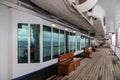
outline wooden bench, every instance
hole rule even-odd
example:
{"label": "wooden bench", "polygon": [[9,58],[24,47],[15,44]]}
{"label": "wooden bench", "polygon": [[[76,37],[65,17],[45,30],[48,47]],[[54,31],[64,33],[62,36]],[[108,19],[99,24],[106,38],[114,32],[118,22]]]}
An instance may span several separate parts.
{"label": "wooden bench", "polygon": [[95,46],[92,46],[92,52],[96,52],[96,50]]}
{"label": "wooden bench", "polygon": [[58,57],[58,73],[61,74],[67,74],[67,75],[74,70],[79,66],[80,66],[80,58],[74,58],[74,53],[70,52],[72,53],[69,53],[63,54]]}
{"label": "wooden bench", "polygon": [[89,49],[90,48],[85,48],[84,51],[84,57],[86,57],[90,58],[90,57],[92,53]]}

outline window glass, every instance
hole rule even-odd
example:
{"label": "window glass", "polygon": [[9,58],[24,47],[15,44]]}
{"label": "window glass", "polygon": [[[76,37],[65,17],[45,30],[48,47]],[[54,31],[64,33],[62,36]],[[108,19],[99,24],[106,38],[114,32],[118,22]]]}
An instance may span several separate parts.
{"label": "window glass", "polygon": [[18,42],[18,63],[28,63],[28,24],[24,24],[20,23],[18,25],[18,34],[17,38]]}
{"label": "window glass", "polygon": [[70,52],[74,51],[72,50],[73,46],[73,37],[71,31],[69,34],[69,52]]}
{"label": "window glass", "polygon": [[81,49],[84,49],[85,47],[85,39],[82,35],[81,40]]}
{"label": "window glass", "polygon": [[73,51],[77,50],[76,49],[76,36],[74,32],[73,34]]}
{"label": "window glass", "polygon": [[30,27],[30,60],[32,63],[39,62],[40,62],[40,25],[38,24],[31,24]]}
{"label": "window glass", "polygon": [[65,48],[65,53],[69,52],[69,40],[68,42],[69,38],[69,32],[66,31],[65,37],[66,45],[65,46],[66,50]]}
{"label": "window glass", "polygon": [[62,30],[60,30],[60,36],[59,34],[60,38],[59,36],[60,40],[59,38],[60,42],[60,54],[64,54],[64,31]]}
{"label": "window glass", "polygon": [[95,40],[91,39],[91,46],[94,46],[94,41]]}
{"label": "window glass", "polygon": [[77,50],[80,50],[80,35],[77,35]]}
{"label": "window glass", "polygon": [[43,29],[43,61],[47,61],[51,59],[51,27],[45,26],[44,24]]}
{"label": "window glass", "polygon": [[115,34],[113,34],[112,37],[112,45],[116,46],[115,45]]}
{"label": "window glass", "polygon": [[86,47],[89,47],[89,38],[86,38]]}
{"label": "window glass", "polygon": [[91,46],[94,46],[94,41],[95,40],[91,39]]}
{"label": "window glass", "polygon": [[58,53],[59,50],[59,30],[55,28],[53,28],[53,34],[52,32],[53,38],[53,58],[57,58],[58,56],[59,51]]}
{"label": "window glass", "polygon": [[103,19],[104,27],[106,24],[106,19],[104,15]]}
{"label": "window glass", "polygon": [[90,37],[90,48],[92,44],[92,39]]}
{"label": "window glass", "polygon": [[88,47],[90,47],[90,38],[88,38]]}

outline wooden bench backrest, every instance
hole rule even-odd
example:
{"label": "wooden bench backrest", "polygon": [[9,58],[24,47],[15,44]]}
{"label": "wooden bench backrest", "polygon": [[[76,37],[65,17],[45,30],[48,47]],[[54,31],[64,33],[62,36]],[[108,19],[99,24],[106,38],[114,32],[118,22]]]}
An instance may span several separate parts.
{"label": "wooden bench backrest", "polygon": [[66,53],[59,56],[58,59],[58,63],[62,62],[68,59],[72,59],[74,57],[74,53],[72,52],[68,53]]}
{"label": "wooden bench backrest", "polygon": [[90,49],[86,48],[85,47],[84,52],[89,52],[89,50]]}

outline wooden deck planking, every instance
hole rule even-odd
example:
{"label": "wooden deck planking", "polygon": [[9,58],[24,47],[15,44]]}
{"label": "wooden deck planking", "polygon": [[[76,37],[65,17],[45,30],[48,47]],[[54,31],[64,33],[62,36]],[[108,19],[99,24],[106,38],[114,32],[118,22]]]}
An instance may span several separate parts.
{"label": "wooden deck planking", "polygon": [[53,79],[54,78],[50,79],[49,77],[49,80],[120,80],[120,61],[117,60],[116,56],[112,55],[109,50],[109,48],[99,48],[98,47],[97,52],[94,52],[91,57],[93,58],[86,58],[82,60],[80,65],[76,70],[72,72],[68,75],[60,77],[58,75],[57,77]]}
{"label": "wooden deck planking", "polygon": [[[80,66],[78,70],[75,72],[73,72],[75,73],[67,78],[70,80],[120,80],[119,75],[120,77],[120,70],[119,66],[120,64],[119,64],[116,62],[117,60],[115,56],[114,56],[110,53],[108,48],[101,48],[97,50],[98,52],[93,53],[92,58],[93,59],[89,59],[87,58],[81,61],[81,65],[84,64],[84,67]],[[115,64],[113,64],[113,63],[114,60],[114,63],[117,63]],[[78,72],[79,71],[81,72]],[[78,76],[75,76],[76,75]],[[73,77],[74,76],[76,77]]]}

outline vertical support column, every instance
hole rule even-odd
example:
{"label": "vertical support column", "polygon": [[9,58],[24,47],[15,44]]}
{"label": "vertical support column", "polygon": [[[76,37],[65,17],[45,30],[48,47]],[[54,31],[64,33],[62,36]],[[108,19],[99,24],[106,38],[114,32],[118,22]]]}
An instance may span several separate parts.
{"label": "vertical support column", "polygon": [[43,63],[43,25],[41,21],[40,30],[40,63]]}

